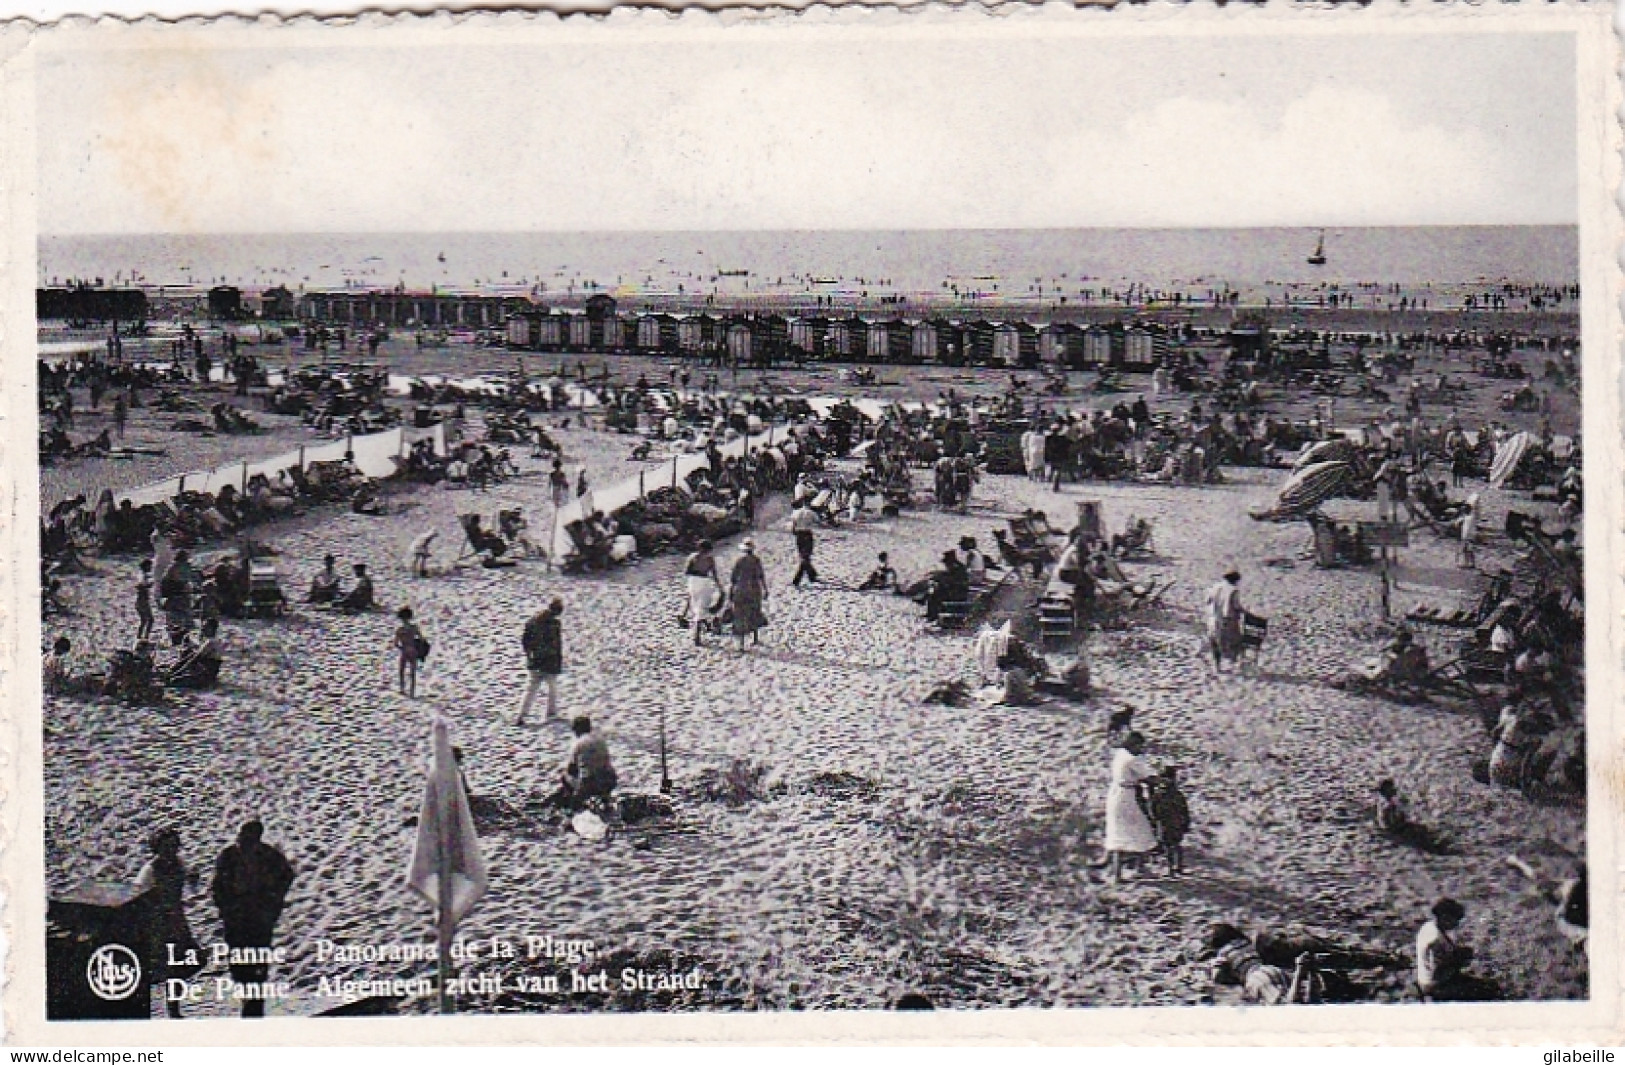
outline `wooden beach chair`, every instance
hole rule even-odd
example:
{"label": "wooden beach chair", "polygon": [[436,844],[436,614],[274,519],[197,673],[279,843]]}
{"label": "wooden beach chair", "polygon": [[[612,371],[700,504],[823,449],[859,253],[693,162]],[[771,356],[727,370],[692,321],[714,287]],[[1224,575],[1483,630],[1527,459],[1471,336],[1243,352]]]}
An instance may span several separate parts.
{"label": "wooden beach chair", "polygon": [[1241,650],[1237,660],[1251,652],[1255,663],[1267,636],[1269,619],[1243,611],[1241,633]]}

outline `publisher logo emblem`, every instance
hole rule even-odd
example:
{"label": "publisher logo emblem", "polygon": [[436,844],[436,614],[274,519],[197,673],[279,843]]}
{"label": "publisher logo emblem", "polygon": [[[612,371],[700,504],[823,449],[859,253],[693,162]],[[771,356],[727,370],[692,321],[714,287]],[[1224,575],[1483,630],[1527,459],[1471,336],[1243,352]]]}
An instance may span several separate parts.
{"label": "publisher logo emblem", "polygon": [[88,985],[94,994],[106,1001],[120,1001],[129,997],[138,987],[141,977],[141,964],[136,954],[127,947],[117,944],[108,944],[97,949],[89,959],[86,972]]}

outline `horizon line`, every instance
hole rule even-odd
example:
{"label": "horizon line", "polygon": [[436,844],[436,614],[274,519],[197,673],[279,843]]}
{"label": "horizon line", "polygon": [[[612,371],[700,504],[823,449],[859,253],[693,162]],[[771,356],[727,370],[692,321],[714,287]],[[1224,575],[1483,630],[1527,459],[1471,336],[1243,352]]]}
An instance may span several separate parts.
{"label": "horizon line", "polygon": [[1357,224],[1316,223],[1249,225],[1117,225],[854,227],[817,227],[795,226],[772,227],[528,228],[498,229],[468,228],[424,229],[238,229],[224,230],[37,231],[36,238],[218,237],[273,236],[434,236],[456,234],[499,235],[749,233],[872,233],[876,232],[925,233],[1104,231],[1174,232],[1263,230],[1488,229],[1580,229],[1579,222],[1361,223]]}

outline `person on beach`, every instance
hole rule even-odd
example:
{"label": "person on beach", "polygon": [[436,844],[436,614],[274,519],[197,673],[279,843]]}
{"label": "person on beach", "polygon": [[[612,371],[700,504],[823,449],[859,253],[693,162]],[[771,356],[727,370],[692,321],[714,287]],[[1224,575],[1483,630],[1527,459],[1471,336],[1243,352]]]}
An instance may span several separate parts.
{"label": "person on beach", "polygon": [[569,479],[564,469],[562,458],[554,457],[549,475],[549,484],[552,504],[556,511],[568,504],[570,496],[570,486]]}
{"label": "person on beach", "polygon": [[135,609],[138,619],[137,641],[145,640],[150,637],[154,624],[154,616],[151,599],[153,587],[152,570],[152,559],[143,559],[139,564],[139,574],[136,588]]}
{"label": "person on beach", "polygon": [[791,524],[799,562],[791,581],[791,586],[799,588],[803,577],[815,584],[820,581],[812,560],[815,544],[814,530],[817,523],[816,516],[809,502],[804,500],[797,506],[792,515]]}
{"label": "person on beach", "polygon": [[876,567],[865,579],[859,587],[859,591],[886,591],[901,592],[896,569],[890,566],[888,552],[882,551],[878,553]]}
{"label": "person on beach", "polygon": [[1395,781],[1390,778],[1384,778],[1378,783],[1374,817],[1375,824],[1379,831],[1388,835],[1398,835],[1406,831],[1411,823],[1406,805],[1399,793]]}
{"label": "person on beach", "polygon": [[1239,586],[1241,575],[1236,569],[1231,569],[1206,594],[1206,626],[1209,645],[1213,657],[1216,672],[1222,672],[1224,661],[1238,659],[1241,649],[1242,619],[1244,612],[1240,597]]}
{"label": "person on beach", "polygon": [[1282,967],[1265,963],[1252,940],[1233,925],[1219,924],[1211,930],[1205,944],[1205,953],[1210,956],[1212,976],[1215,983],[1241,986],[1244,1001],[1264,1005],[1275,1005],[1297,1002],[1307,974],[1307,962],[1304,955],[1300,955],[1292,973],[1288,975]]}
{"label": "person on beach", "polygon": [[[202,958],[202,951],[191,929],[185,913],[184,894],[189,882],[195,883],[196,875],[188,870],[180,856],[181,838],[178,830],[169,826],[154,833],[147,844],[153,856],[138,873],[134,885],[143,902],[145,942],[150,985],[166,988],[169,979],[188,979],[201,970],[201,963],[189,963],[187,959]],[[166,1014],[172,1018],[181,1018],[181,1002],[165,994]],[[171,957],[177,959],[177,964],[170,964]]]}
{"label": "person on beach", "polygon": [[566,760],[560,771],[560,784],[558,789],[544,801],[545,805],[578,811],[592,799],[608,799],[619,781],[612,763],[608,747],[602,735],[593,731],[590,718],[579,714],[571,721],[571,731],[575,737]]}
{"label": "person on beach", "polygon": [[409,607],[402,607],[397,611],[398,625],[393,635],[392,646],[398,651],[398,682],[400,693],[414,698],[418,668],[427,642],[421,630],[414,620],[414,611]]}
{"label": "person on beach", "polygon": [[322,570],[314,577],[306,601],[313,604],[330,604],[336,601],[340,594],[340,578],[337,572],[335,556],[329,554],[324,557]]}
{"label": "person on beach", "polygon": [[1169,875],[1180,875],[1184,871],[1182,842],[1191,827],[1191,818],[1188,801],[1178,784],[1178,766],[1164,766],[1161,773],[1147,781],[1148,793],[1147,811],[1155,832],[1158,851],[1166,860]]}
{"label": "person on beach", "polygon": [[[281,850],[263,842],[264,825],[257,819],[242,824],[236,841],[222,852],[215,863],[211,894],[220,913],[224,940],[231,949],[272,947],[275,927],[296,874]],[[230,965],[231,978],[241,984],[264,985],[270,976],[268,963]],[[265,998],[249,995],[243,998],[242,1017],[262,1017],[265,1011]]]}
{"label": "person on beach", "polygon": [[73,678],[69,670],[68,661],[72,646],[71,639],[65,635],[56,637],[53,641],[51,651],[41,659],[43,690],[49,693],[65,693],[73,687]]}
{"label": "person on beach", "polygon": [[769,622],[765,613],[765,603],[769,595],[764,568],[756,553],[754,539],[746,538],[741,544],[741,554],[730,572],[730,598],[733,605],[733,627],[739,651],[743,652],[747,635],[751,637],[753,646],[759,644],[759,631]]}
{"label": "person on beach", "polygon": [[174,561],[160,580],[159,591],[166,618],[166,627],[172,646],[179,647],[194,626],[193,601],[193,592],[198,576],[190,564],[189,552],[183,549],[175,553]]}
{"label": "person on beach", "polygon": [[428,529],[415,538],[410,547],[411,571],[414,576],[421,577],[430,577],[430,562],[434,542],[438,536],[438,530]]}
{"label": "person on beach", "polygon": [[1416,937],[1416,986],[1427,1001],[1490,1001],[1500,998],[1498,985],[1492,980],[1466,972],[1474,956],[1473,948],[1459,943],[1454,935],[1465,917],[1465,907],[1455,899],[1445,897],[1432,906],[1432,919],[1423,924]]}
{"label": "person on beach", "polygon": [[353,571],[356,581],[352,588],[335,603],[336,608],[344,612],[357,613],[372,610],[375,604],[375,595],[374,586],[365,564],[358,563],[353,566]]}
{"label": "person on beach", "polygon": [[1475,493],[1468,497],[1464,505],[1465,508],[1459,520],[1459,538],[1458,567],[1468,569],[1476,569],[1476,552],[1475,548],[1479,518],[1478,511],[1479,496]]}
{"label": "person on beach", "polygon": [[113,408],[113,419],[117,437],[122,442],[125,437],[125,432],[128,415],[128,403],[124,392],[120,391],[115,397]]}
{"label": "person on beach", "polygon": [[1142,785],[1156,774],[1142,757],[1146,742],[1142,734],[1133,731],[1125,738],[1123,746],[1113,751],[1110,783],[1107,797],[1105,847],[1107,854],[1107,881],[1114,884],[1123,879],[1140,863],[1144,855],[1158,847],[1155,831],[1141,804]]}
{"label": "person on beach", "polygon": [[212,688],[217,683],[223,660],[220,644],[218,639],[219,619],[211,618],[204,621],[201,628],[201,637],[194,639],[189,634],[177,659],[166,671],[166,682],[172,686],[197,690]]}
{"label": "person on beach", "polygon": [[160,527],[153,529],[150,539],[153,563],[152,574],[161,582],[174,562],[174,548],[167,534]]}
{"label": "person on beach", "polygon": [[562,616],[564,605],[561,599],[554,598],[545,610],[540,611],[527,622],[523,631],[521,643],[526,656],[529,682],[520,704],[515,722],[516,726],[524,726],[528,714],[541,687],[545,684],[548,694],[547,708],[544,721],[558,716],[557,682],[562,670]]}
{"label": "person on beach", "polygon": [[684,570],[688,602],[687,611],[690,616],[695,646],[700,646],[702,623],[725,597],[714,552],[714,545],[708,540],[701,540],[695,552],[686,560]]}

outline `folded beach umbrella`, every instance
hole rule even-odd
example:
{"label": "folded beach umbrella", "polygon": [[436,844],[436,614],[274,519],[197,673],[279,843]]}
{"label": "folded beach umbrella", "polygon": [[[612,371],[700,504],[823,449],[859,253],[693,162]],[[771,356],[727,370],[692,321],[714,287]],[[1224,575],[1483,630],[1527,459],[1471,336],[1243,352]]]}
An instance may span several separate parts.
{"label": "folded beach umbrella", "polygon": [[488,876],[461,775],[451,743],[447,719],[437,714],[432,725],[430,762],[413,851],[406,880],[409,889],[436,907],[439,956],[441,1012],[450,1012],[451,1001],[446,984],[452,970],[451,945],[456,926],[482,898],[488,888]]}
{"label": "folded beach umbrella", "polygon": [[1333,461],[1350,462],[1358,451],[1353,442],[1346,438],[1340,436],[1312,444],[1294,461],[1292,469],[1296,473],[1316,464]]}
{"label": "folded beach umbrella", "polygon": [[1306,513],[1341,492],[1350,476],[1351,467],[1347,461],[1327,461],[1311,465],[1293,474],[1280,489],[1276,504],[1276,512],[1297,514]]}
{"label": "folded beach umbrella", "polygon": [[1504,440],[1498,445],[1492,464],[1489,477],[1489,485],[1498,489],[1515,471],[1534,440],[1528,432],[1521,431]]}

